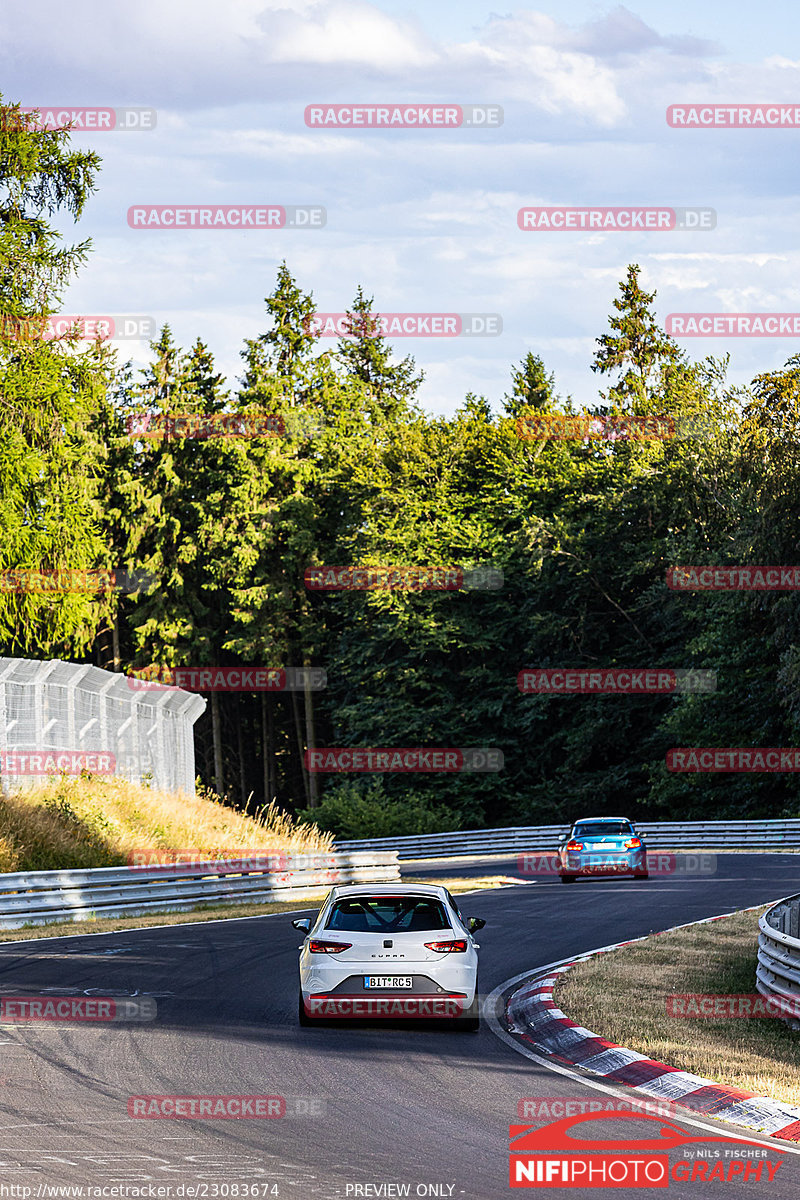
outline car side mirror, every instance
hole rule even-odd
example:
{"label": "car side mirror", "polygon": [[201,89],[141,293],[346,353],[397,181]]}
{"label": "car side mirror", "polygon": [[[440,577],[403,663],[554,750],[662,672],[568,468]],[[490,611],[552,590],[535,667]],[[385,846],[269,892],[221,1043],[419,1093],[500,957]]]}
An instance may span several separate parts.
{"label": "car side mirror", "polygon": [[301,918],[292,920],[292,926],[301,931],[306,933],[310,930],[311,924],[310,918]]}
{"label": "car side mirror", "polygon": [[475,917],[470,917],[467,921],[467,926],[470,933],[474,932],[481,929],[486,925],[486,921],[483,919]]}

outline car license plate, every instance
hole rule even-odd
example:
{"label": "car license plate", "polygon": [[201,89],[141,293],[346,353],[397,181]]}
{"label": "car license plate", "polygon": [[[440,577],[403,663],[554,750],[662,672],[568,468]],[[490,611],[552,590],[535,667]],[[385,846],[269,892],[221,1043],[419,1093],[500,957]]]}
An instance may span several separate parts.
{"label": "car license plate", "polygon": [[364,985],[365,989],[378,989],[411,988],[413,984],[413,977],[375,976],[364,976]]}

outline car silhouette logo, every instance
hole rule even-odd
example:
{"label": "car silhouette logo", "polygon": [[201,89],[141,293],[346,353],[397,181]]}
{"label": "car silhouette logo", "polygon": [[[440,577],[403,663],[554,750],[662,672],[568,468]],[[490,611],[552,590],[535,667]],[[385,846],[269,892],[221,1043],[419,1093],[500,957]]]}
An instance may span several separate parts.
{"label": "car silhouette logo", "polygon": [[[565,1152],[581,1153],[588,1150],[639,1151],[648,1150],[666,1151],[693,1144],[724,1143],[756,1146],[764,1150],[764,1143],[731,1137],[705,1135],[698,1137],[689,1134],[678,1126],[655,1116],[623,1111],[588,1113],[566,1118],[542,1127],[520,1124],[509,1125],[510,1153],[543,1152]],[[654,1136],[629,1140],[587,1139],[571,1136],[571,1130],[585,1122],[594,1122],[603,1120],[649,1122],[649,1130]],[[786,1152],[775,1147],[775,1152],[781,1154]],[[658,1126],[658,1133],[652,1128]]]}

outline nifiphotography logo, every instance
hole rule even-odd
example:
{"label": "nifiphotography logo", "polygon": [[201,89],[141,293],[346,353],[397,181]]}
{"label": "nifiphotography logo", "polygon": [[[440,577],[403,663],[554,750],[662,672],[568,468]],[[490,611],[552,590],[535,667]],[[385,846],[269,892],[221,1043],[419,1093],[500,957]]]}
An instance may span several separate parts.
{"label": "nifiphotography logo", "polygon": [[[771,1161],[770,1156],[786,1153],[756,1141],[722,1136],[694,1136],[673,1122],[639,1113],[604,1111],[568,1117],[542,1127],[518,1124],[509,1125],[509,1187],[547,1188],[669,1187],[671,1183],[744,1182],[772,1182],[784,1160]],[[604,1120],[633,1122],[630,1140],[600,1139],[573,1135],[572,1130],[586,1122],[593,1124]]]}

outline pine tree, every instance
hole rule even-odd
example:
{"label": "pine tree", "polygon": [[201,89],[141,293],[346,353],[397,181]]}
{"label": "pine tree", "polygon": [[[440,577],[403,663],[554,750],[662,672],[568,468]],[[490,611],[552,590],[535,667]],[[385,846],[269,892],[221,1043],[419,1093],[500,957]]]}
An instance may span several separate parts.
{"label": "pine tree", "polygon": [[512,391],[504,397],[504,410],[509,416],[517,417],[527,408],[533,408],[543,412],[551,411],[558,399],[555,390],[555,378],[553,373],[547,373],[544,362],[540,356],[528,352],[518,367],[512,369]]}
{"label": "pine tree", "polygon": [[424,373],[415,374],[416,364],[411,355],[396,363],[392,362],[393,352],[380,330],[378,316],[373,310],[374,298],[367,298],[359,284],[353,305],[346,315],[347,334],[340,339],[337,348],[337,356],[344,366],[347,374],[363,383],[369,396],[373,398],[387,415],[406,407],[414,398],[424,378]]}
{"label": "pine tree", "polygon": [[[59,247],[60,236],[46,220],[64,210],[78,221],[92,192],[100,160],[96,154],[68,149],[69,130],[36,131],[17,105],[3,106],[0,95],[0,569],[91,569],[111,566],[99,529],[101,512],[96,493],[101,448],[93,427],[112,373],[113,354],[98,342],[79,350],[77,333],[58,341],[45,337],[47,318],[59,309],[62,290],[87,257],[91,242]],[[108,594],[0,592],[0,638],[7,650],[70,655],[72,650],[87,647],[113,603]]]}
{"label": "pine tree", "polygon": [[[279,269],[275,290],[265,301],[273,327],[255,339],[246,339],[241,355],[246,365],[235,403],[240,410],[255,408],[280,415],[285,425],[285,436],[249,442],[240,483],[231,499],[230,527],[225,536],[231,540],[228,571],[233,598],[232,627],[228,646],[247,662],[276,666],[311,666],[314,647],[304,583],[304,569],[313,559],[317,513],[312,494],[324,424],[323,409],[326,396],[336,382],[327,354],[314,358],[315,335],[310,331],[314,299],[300,289],[284,262]],[[294,731],[288,746],[296,745],[298,770],[307,803],[315,805],[318,780],[304,769],[303,750],[314,745],[314,716],[312,695],[305,695],[303,736],[296,695],[289,697]],[[261,722],[264,760],[265,796],[275,783],[274,698],[264,697]]]}
{"label": "pine tree", "polygon": [[245,339],[245,349],[240,353],[248,366],[246,385],[262,382],[265,376],[270,377],[291,406],[297,401],[296,390],[302,382],[316,340],[310,326],[315,306],[311,294],[303,293],[284,261],[279,268],[275,291],[264,300],[273,324],[268,331],[253,339]]}
{"label": "pine tree", "polygon": [[620,286],[621,296],[612,302],[619,315],[610,317],[609,324],[613,332],[596,339],[599,349],[595,352],[592,370],[603,374],[616,370],[625,372],[611,390],[610,397],[618,403],[646,402],[649,389],[655,380],[660,380],[661,371],[670,364],[677,364],[683,356],[679,347],[660,327],[651,308],[657,292],[647,293],[639,285],[640,268],[637,263],[628,267],[626,279]]}

